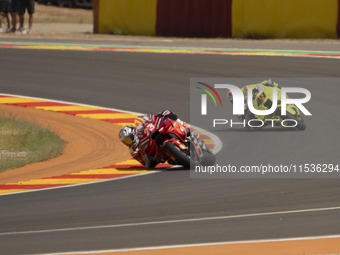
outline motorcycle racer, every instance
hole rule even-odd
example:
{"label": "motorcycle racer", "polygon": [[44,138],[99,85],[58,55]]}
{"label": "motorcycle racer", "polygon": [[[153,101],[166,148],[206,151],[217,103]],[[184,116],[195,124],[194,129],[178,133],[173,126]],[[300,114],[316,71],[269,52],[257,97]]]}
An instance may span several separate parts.
{"label": "motorcycle racer", "polygon": [[[274,87],[278,88],[278,92],[280,89],[277,82],[270,79],[269,79],[259,83],[247,85],[241,88],[242,93],[243,91],[245,101],[244,102],[245,115],[239,116],[238,117],[242,120],[246,120],[246,123],[248,123],[248,120],[255,118],[253,117],[260,119],[264,119],[265,117],[266,116],[255,115],[249,111],[247,104],[248,98],[248,89],[252,88],[252,97],[253,105],[255,105],[255,108],[259,108],[259,110],[266,110],[266,106],[261,104],[262,102],[258,101],[258,96],[260,96],[263,91],[270,91],[271,93],[267,93],[272,95],[272,89]],[[233,98],[231,90],[227,90],[227,98],[233,105]]]}
{"label": "motorcycle racer", "polygon": [[[256,84],[245,85],[241,90],[244,95],[244,115],[238,115],[237,117],[242,121],[245,128],[259,128],[271,124],[273,128],[274,126],[287,128],[287,127],[299,130],[305,130],[306,126],[303,119],[300,114],[299,108],[294,104],[286,104],[285,113],[282,113],[282,99],[281,97],[282,93],[281,89],[277,83],[269,79]],[[233,104],[233,96],[230,90],[227,90],[227,99]],[[249,96],[253,97],[248,101],[248,93],[249,91],[253,92]],[[267,110],[269,114],[260,114]],[[256,125],[253,121],[256,123],[260,123],[260,125]],[[276,90],[277,95],[273,95]],[[272,108],[274,103],[276,108]],[[286,98],[290,98],[286,95],[285,93]],[[253,108],[248,109],[249,106]],[[253,112],[258,114],[251,113]]]}
{"label": "motorcycle racer", "polygon": [[136,128],[132,125],[125,125],[120,131],[118,136],[119,136],[120,141],[129,147],[129,151],[132,157],[138,161],[143,165],[147,167],[151,167],[152,163],[146,153],[139,149],[139,140],[136,134]]}
{"label": "motorcycle racer", "polygon": [[146,120],[140,124],[135,128],[134,126],[130,125],[125,126],[120,130],[119,134],[119,138],[122,143],[129,147],[129,151],[132,157],[138,161],[146,167],[151,168],[155,167],[159,163],[160,163],[158,159],[148,154],[143,150],[141,140],[144,136],[145,126],[156,116],[162,118],[168,118],[182,125],[187,131],[189,135],[190,131],[190,126],[186,123],[179,119],[177,115],[169,110],[164,110],[156,115],[152,114],[149,114],[148,120]]}

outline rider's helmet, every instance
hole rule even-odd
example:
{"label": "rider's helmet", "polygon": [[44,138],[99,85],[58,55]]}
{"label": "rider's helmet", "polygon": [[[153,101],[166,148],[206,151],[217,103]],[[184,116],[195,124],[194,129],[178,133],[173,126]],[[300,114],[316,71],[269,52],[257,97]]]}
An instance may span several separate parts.
{"label": "rider's helmet", "polygon": [[262,84],[266,86],[274,87],[278,87],[278,83],[277,83],[271,79],[270,79],[263,81],[259,84]]}
{"label": "rider's helmet", "polygon": [[130,147],[131,146],[135,145],[138,141],[138,139],[136,133],[136,129],[135,127],[131,125],[127,125],[122,128],[119,133],[119,138],[121,142]]}

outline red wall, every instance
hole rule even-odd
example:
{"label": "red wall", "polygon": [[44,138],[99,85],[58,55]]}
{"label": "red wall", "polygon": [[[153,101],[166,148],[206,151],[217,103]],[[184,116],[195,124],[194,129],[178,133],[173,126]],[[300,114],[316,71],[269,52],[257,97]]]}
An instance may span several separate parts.
{"label": "red wall", "polygon": [[231,16],[231,10],[232,0],[158,0],[157,7],[157,11],[156,34],[160,36],[198,37],[232,37]]}

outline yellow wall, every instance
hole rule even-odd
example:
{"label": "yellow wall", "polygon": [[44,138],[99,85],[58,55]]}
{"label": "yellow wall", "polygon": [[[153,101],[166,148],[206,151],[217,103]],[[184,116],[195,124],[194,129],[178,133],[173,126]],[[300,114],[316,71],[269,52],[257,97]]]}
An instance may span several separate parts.
{"label": "yellow wall", "polygon": [[98,33],[114,33],[130,34],[151,35],[155,35],[156,23],[156,12],[157,0],[100,0],[99,10]]}
{"label": "yellow wall", "polygon": [[253,37],[257,38],[266,37],[285,38],[283,37],[302,38],[337,38],[336,28],[337,20],[338,0],[234,0],[232,8],[232,37]]}

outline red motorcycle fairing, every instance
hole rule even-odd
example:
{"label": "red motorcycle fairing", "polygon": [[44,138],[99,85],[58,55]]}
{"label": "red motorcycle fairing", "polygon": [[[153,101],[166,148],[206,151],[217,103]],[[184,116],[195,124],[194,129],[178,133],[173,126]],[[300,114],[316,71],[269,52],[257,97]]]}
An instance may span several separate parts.
{"label": "red motorcycle fairing", "polygon": [[156,116],[156,115],[151,114],[147,116],[139,116],[139,119],[144,120],[137,127],[137,135],[139,139],[139,150],[141,150],[148,155],[153,167],[160,163],[169,162],[167,163],[181,165],[188,169],[192,166],[203,165],[213,165],[215,162],[215,158],[203,142],[199,140],[199,135],[192,131],[191,132],[190,137],[188,137],[187,129],[177,122],[169,118]]}
{"label": "red motorcycle fairing", "polygon": [[[184,144],[189,141],[187,141],[187,132],[185,128],[180,124],[168,118],[158,117],[152,114],[153,115],[149,115],[148,120],[146,120],[142,137],[140,137],[140,143],[139,147],[149,156],[151,156],[165,162],[169,157],[168,153],[162,149],[167,143],[172,142],[179,148],[184,151],[188,150],[187,146]],[[156,130],[161,135],[172,134],[174,135],[164,140],[160,148],[158,146],[155,140],[151,136]]]}
{"label": "red motorcycle fairing", "polygon": [[180,124],[168,118],[163,118],[155,116],[155,126],[156,130],[158,130],[160,134],[167,134],[171,133],[175,135],[183,142],[187,142],[187,132],[185,128]]}

